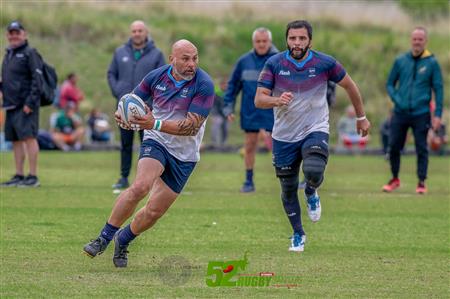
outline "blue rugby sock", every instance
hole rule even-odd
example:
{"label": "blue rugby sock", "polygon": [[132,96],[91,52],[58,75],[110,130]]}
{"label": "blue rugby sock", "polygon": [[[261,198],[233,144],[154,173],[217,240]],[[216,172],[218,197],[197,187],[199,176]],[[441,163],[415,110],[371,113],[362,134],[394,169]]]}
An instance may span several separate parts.
{"label": "blue rugby sock", "polygon": [[298,199],[297,200],[289,201],[282,200],[283,205],[288,218],[290,222],[293,229],[294,233],[297,233],[301,235],[305,235],[305,233],[302,226],[301,217],[301,211]]}
{"label": "blue rugby sock", "polygon": [[120,227],[116,227],[108,223],[106,223],[100,234],[100,236],[104,238],[108,243],[113,239],[114,235]]}
{"label": "blue rugby sock", "polygon": [[253,169],[247,169],[246,172],[246,182],[250,184],[250,183],[253,184]]}
{"label": "blue rugby sock", "polygon": [[118,236],[118,241],[120,245],[128,245],[131,241],[135,239],[137,235],[134,234],[131,230],[130,224],[123,228],[123,229]]}

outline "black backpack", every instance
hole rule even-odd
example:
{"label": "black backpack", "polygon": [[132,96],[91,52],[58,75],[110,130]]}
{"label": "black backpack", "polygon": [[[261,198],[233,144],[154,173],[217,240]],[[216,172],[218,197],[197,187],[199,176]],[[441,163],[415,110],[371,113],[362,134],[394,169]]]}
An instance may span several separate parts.
{"label": "black backpack", "polygon": [[57,74],[54,67],[45,62],[42,57],[36,49],[34,49],[33,53],[36,53],[42,65],[42,73],[40,73],[42,77],[41,84],[41,93],[40,106],[47,106],[53,104],[55,98],[55,94],[57,87],[57,80],[58,82]]}

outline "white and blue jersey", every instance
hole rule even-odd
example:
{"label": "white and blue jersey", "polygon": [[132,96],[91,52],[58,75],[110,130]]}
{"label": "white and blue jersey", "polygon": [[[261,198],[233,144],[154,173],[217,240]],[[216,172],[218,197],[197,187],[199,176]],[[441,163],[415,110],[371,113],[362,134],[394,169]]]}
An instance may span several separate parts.
{"label": "white and blue jersey", "polygon": [[[198,67],[195,77],[189,81],[183,80],[178,82],[171,74],[172,65],[165,65],[147,74],[138,86],[134,89],[133,93],[137,95],[147,103],[152,110],[155,119],[163,120],[181,120],[186,118],[188,112],[196,113],[202,116],[207,117],[214,101],[214,85],[209,75]],[[182,136],[174,135],[154,130],[145,130],[144,137],[144,141],[150,139],[157,141],[160,144],[172,155],[179,160],[185,162],[196,162],[200,159],[199,149],[204,133],[206,121],[195,136]]]}
{"label": "white and blue jersey", "polygon": [[260,75],[258,83],[258,87],[266,88],[272,91],[272,96],[276,97],[280,96],[283,92],[290,92],[294,95],[291,102],[288,106],[274,107],[274,115],[275,121],[272,136],[277,141],[293,143],[300,141],[313,132],[323,132],[329,134],[329,112],[326,98],[327,90],[327,81],[329,80],[337,83],[343,79],[346,74],[345,68],[332,57],[316,51],[310,50],[308,56],[304,61],[298,62],[289,55],[289,51],[285,51],[275,55],[268,59]]}

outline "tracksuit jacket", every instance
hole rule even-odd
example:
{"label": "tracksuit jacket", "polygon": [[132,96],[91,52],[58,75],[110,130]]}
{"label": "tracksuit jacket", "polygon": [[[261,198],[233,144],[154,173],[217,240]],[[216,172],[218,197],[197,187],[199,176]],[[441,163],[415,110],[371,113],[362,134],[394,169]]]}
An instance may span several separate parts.
{"label": "tracksuit jacket", "polygon": [[224,97],[224,114],[228,115],[234,112],[234,108],[237,95],[242,90],[241,110],[240,112],[241,128],[244,130],[255,130],[264,129],[272,131],[274,120],[273,109],[260,109],[255,107],[254,100],[256,92],[259,75],[268,59],[279,51],[273,46],[272,46],[266,55],[258,56],[253,49],[239,58],[228,83],[228,87]]}
{"label": "tracksuit jacket", "polygon": [[394,111],[398,113],[414,116],[424,114],[430,112],[431,91],[434,89],[436,105],[435,116],[442,117],[443,95],[443,82],[440,67],[435,57],[426,49],[419,58],[414,58],[411,51],[397,57],[388,78],[386,87],[389,95],[394,104]]}
{"label": "tracksuit jacket", "polygon": [[142,52],[141,57],[137,60],[135,60],[131,40],[116,49],[107,73],[108,82],[113,96],[118,100],[124,95],[132,91],[149,72],[164,65],[165,61],[163,53],[157,48],[155,46],[153,40],[147,40],[147,45],[141,50]]}

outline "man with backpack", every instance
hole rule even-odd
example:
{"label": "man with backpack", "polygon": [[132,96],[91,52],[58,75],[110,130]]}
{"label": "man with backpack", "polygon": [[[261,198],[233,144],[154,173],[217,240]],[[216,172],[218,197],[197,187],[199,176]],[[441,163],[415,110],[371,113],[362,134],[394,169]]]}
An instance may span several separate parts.
{"label": "man with backpack", "polygon": [[[42,71],[43,63],[37,52],[28,45],[27,36],[25,29],[21,23],[17,21],[13,21],[8,25],[6,35],[8,41],[8,45],[2,65],[2,83],[1,87],[3,95],[3,107],[6,111],[5,132],[6,140],[12,141],[16,171],[14,176],[8,181],[1,183],[1,187],[36,187],[40,185],[37,175],[37,167],[39,148],[37,139],[39,120],[39,110],[41,98],[42,80]],[[24,166],[26,155],[29,162],[29,174],[25,177]]]}

